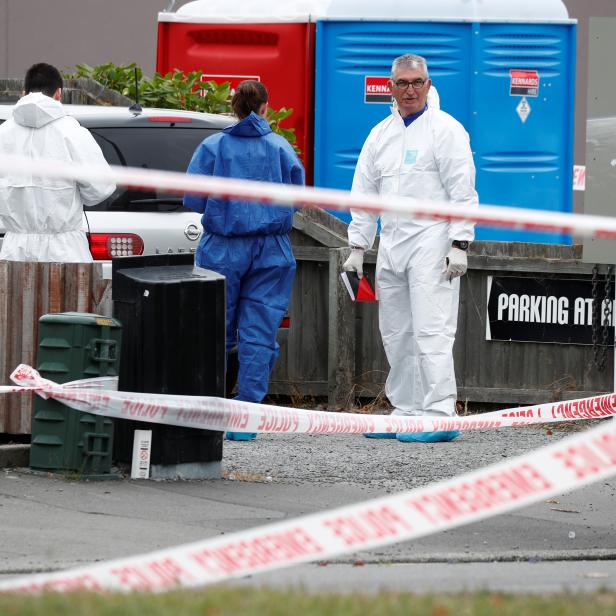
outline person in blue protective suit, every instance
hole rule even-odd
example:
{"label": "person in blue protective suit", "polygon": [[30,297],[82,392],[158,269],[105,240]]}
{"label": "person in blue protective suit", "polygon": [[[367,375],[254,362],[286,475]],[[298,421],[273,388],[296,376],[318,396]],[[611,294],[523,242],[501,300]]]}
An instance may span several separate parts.
{"label": "person in blue protective suit", "polygon": [[[238,345],[238,400],[260,403],[267,393],[270,374],[280,351],[275,336],[288,307],[296,265],[288,235],[292,226],[293,208],[232,199],[186,195],[183,205],[202,214],[203,233],[195,258],[195,265],[220,273],[226,277],[227,310],[226,325],[226,353]],[[232,98],[232,107],[239,122],[204,140],[197,148],[188,167],[188,173],[300,185],[304,185],[304,170],[291,145],[282,137],[273,133],[266,118],[268,94],[264,84],[247,79],[239,84]],[[227,432],[228,440],[253,440],[257,435],[253,433]]]}
{"label": "person in blue protective suit", "polygon": [[[383,212],[376,270],[376,283],[379,302],[379,327],[390,370],[384,390],[397,415],[447,418],[456,414],[456,383],[454,371],[453,348],[457,324],[460,278],[467,270],[467,250],[474,237],[474,222],[405,217]],[[370,195],[397,196],[446,202],[461,208],[477,208],[478,197],[474,187],[475,169],[468,135],[460,123],[439,108],[424,57],[409,54],[396,58],[393,63],[390,85],[395,102],[391,115],[373,128],[361,151],[355,171],[352,192]],[[372,247],[377,229],[378,213],[354,210],[348,232],[350,255],[343,267],[362,275],[364,251]],[[403,442],[430,442],[451,441],[459,435],[458,431],[365,434],[371,438],[395,438]]]}

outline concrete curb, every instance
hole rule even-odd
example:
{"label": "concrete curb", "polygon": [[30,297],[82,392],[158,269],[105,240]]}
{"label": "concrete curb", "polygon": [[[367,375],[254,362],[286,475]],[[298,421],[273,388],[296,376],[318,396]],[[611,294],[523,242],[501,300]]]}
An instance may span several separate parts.
{"label": "concrete curb", "polygon": [[366,564],[433,564],[442,563],[447,564],[470,563],[530,562],[599,561],[607,560],[611,561],[616,560],[616,551],[612,549],[597,549],[563,550],[540,550],[480,552],[466,552],[436,553],[425,556],[419,554],[401,557],[393,556],[368,554],[363,558],[364,553],[359,552],[347,558],[335,558],[324,561],[330,564],[351,564],[359,561]]}
{"label": "concrete curb", "polygon": [[13,467],[27,467],[29,463],[30,444],[10,444],[8,445],[0,445],[0,468]]}

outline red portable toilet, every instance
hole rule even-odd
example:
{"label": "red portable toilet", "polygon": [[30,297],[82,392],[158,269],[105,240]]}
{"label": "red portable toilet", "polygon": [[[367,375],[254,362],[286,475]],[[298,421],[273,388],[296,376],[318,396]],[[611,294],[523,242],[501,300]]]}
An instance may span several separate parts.
{"label": "red portable toilet", "polygon": [[157,72],[164,74],[178,68],[185,72],[198,70],[203,71],[204,77],[220,83],[230,80],[232,87],[244,79],[255,79],[261,81],[269,88],[271,106],[277,109],[283,106],[294,110],[284,127],[294,128],[305,167],[308,183],[312,183],[314,60],[315,23],[312,16],[329,0],[287,0],[283,3],[278,0],[196,0],[180,7],[177,12],[160,12],[158,18]]}

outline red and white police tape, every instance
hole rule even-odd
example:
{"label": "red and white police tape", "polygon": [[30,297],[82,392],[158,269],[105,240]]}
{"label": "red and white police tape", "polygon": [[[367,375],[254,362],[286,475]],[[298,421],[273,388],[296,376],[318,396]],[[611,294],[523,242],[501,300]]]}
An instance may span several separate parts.
{"label": "red and white police tape", "polygon": [[0,592],[25,592],[90,590],[95,591],[146,591],[159,592],[185,587],[195,587],[306,562],[325,559],[420,537],[501,514],[606,478],[616,474],[616,422],[611,421],[604,425],[521,456],[433,485],[324,512],[150,553],[54,573],[21,577],[0,582]]}
{"label": "red and white police tape", "polygon": [[328,209],[346,210],[353,208],[377,212],[389,212],[407,216],[445,220],[471,220],[483,225],[547,232],[557,232],[595,238],[616,238],[616,218],[500,206],[482,205],[478,208],[465,207],[447,202],[441,202],[403,197],[352,194],[341,190],[294,186],[276,183],[270,183],[138,168],[112,166],[108,168],[74,165],[52,160],[34,160],[17,156],[0,155],[0,177],[7,172],[29,176],[71,179],[75,181],[112,181],[119,185],[135,188],[154,188],[180,194],[186,193],[244,199],[274,205],[285,205],[297,207],[320,207]]}
{"label": "red and white police tape", "polygon": [[508,409],[470,416],[441,417],[416,417],[397,415],[373,415],[312,410],[266,405],[214,397],[153,394],[103,390],[91,387],[93,380],[84,381],[85,388],[79,388],[79,380],[68,385],[59,385],[42,377],[32,368],[22,364],[11,374],[11,379],[22,387],[0,386],[0,393],[33,390],[39,395],[53,398],[76,410],[113,418],[137,420],[152,423],[221,431],[237,431],[261,433],[285,433],[358,434],[368,432],[390,433],[488,429],[577,420],[608,418],[616,415],[616,393],[575,400]]}
{"label": "red and white police tape", "polygon": [[[143,555],[57,573],[29,576],[0,582],[0,591],[142,590],[159,591],[198,586],[412,539],[497,515],[588,484],[616,474],[616,421],[527,454],[432,486],[271,525]],[[216,398],[103,391],[109,382],[57,384],[42,378],[33,368],[21,365],[11,377],[19,386],[0,386],[0,393],[34,391],[45,397],[52,397],[75,409],[105,416],[223,431],[307,433],[417,432],[462,429],[483,429],[615,416],[616,394],[499,411],[475,417],[423,418],[322,412],[262,405]],[[163,189],[170,192],[209,195],[301,207],[313,206],[344,210],[354,208],[378,212],[386,211],[414,217],[447,220],[471,220],[485,225],[540,231],[551,231],[597,238],[616,238],[616,218],[483,205],[475,209],[439,202],[389,196],[384,198],[337,191],[132,168],[74,166],[55,161],[33,161],[25,158],[0,156],[0,174],[8,172],[85,181],[112,181],[119,185]]]}

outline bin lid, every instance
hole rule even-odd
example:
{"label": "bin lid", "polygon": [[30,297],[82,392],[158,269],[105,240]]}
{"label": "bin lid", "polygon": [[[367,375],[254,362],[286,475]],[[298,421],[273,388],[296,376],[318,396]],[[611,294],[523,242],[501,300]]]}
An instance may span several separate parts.
{"label": "bin lid", "polygon": [[214,281],[225,280],[224,276],[216,272],[191,265],[169,265],[167,266],[151,266],[135,268],[119,269],[116,273],[118,277],[123,276],[145,283],[156,283],[165,284],[188,283],[198,281],[206,281],[210,282]]}
{"label": "bin lid", "polygon": [[277,0],[195,0],[182,6],[175,12],[159,12],[158,17],[158,22],[203,23],[265,23],[310,22],[317,13],[323,13],[331,0]]}
{"label": "bin lid", "polygon": [[428,3],[424,0],[407,0],[403,3],[398,0],[332,0],[317,17],[318,20],[364,21],[463,21],[482,22],[487,21],[533,23],[576,23],[569,18],[568,11],[562,0],[432,0]]}
{"label": "bin lid", "polygon": [[116,319],[111,317],[91,313],[75,312],[66,312],[62,313],[52,313],[43,315],[39,318],[39,322],[48,323],[79,324],[77,325],[93,325],[115,327],[122,327],[121,323]]}

